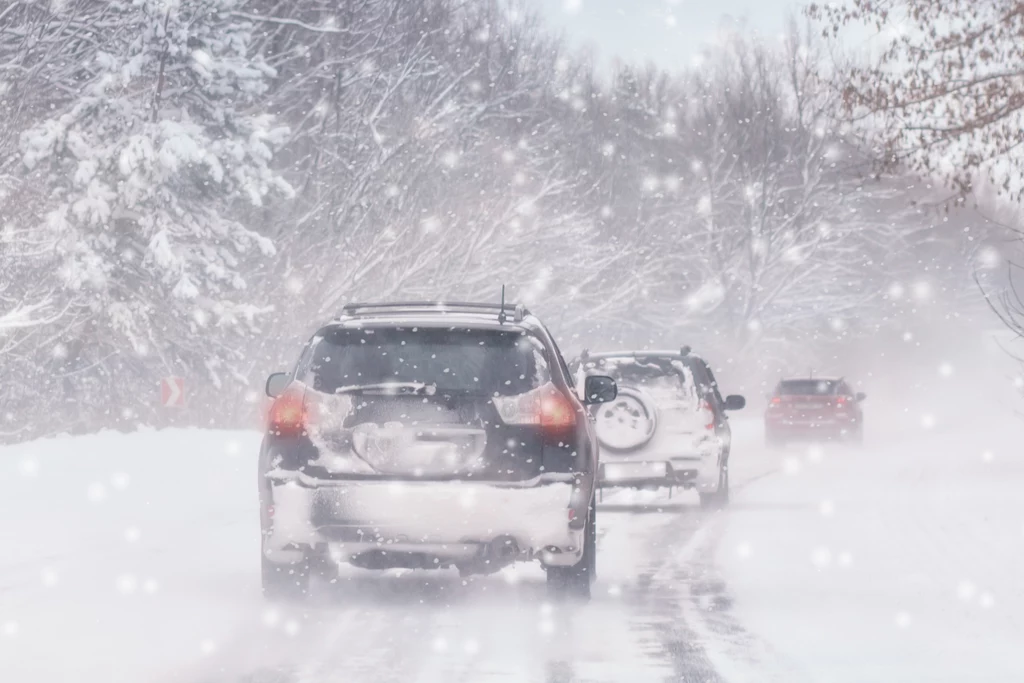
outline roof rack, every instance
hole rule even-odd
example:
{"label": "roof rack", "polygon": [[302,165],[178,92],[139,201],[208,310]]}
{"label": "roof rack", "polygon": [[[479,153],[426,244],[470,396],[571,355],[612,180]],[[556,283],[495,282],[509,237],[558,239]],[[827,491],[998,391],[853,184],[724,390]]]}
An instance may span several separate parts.
{"label": "roof rack", "polygon": [[404,302],[360,303],[349,303],[342,307],[341,315],[351,317],[402,310],[420,312],[437,312],[446,313],[451,312],[486,313],[491,312],[503,319],[506,312],[512,312],[516,322],[521,322],[530,312],[524,305],[507,303],[501,304],[473,302],[432,301],[408,301]]}

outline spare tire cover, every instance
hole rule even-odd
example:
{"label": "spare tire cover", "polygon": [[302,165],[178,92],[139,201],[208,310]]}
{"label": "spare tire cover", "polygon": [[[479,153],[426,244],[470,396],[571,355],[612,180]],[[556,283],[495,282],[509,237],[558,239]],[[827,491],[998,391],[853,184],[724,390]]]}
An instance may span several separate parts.
{"label": "spare tire cover", "polygon": [[595,422],[596,434],[601,445],[609,450],[623,452],[638,449],[651,439],[657,426],[657,411],[655,403],[649,395],[641,389],[630,387],[620,387],[615,400],[598,406]]}

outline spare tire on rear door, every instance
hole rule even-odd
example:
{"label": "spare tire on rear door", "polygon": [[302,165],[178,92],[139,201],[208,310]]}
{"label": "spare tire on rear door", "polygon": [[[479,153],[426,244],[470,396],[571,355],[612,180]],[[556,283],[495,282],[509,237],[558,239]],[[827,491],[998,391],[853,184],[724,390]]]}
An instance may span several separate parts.
{"label": "spare tire on rear door", "polygon": [[651,439],[657,427],[657,408],[650,396],[640,389],[620,386],[616,400],[597,407],[595,426],[597,436],[602,446],[612,451],[623,452],[635,450],[641,447]]}

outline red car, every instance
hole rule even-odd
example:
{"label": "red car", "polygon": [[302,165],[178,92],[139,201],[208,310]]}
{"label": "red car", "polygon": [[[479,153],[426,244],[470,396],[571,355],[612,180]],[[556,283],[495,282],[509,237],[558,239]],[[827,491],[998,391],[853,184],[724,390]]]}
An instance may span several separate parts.
{"label": "red car", "polygon": [[863,414],[860,404],[865,398],[865,394],[860,392],[855,393],[844,378],[807,378],[803,379],[788,379],[780,381],[770,399],[765,416],[765,433],[767,446],[779,446],[794,440],[818,440],[845,441],[857,444],[863,443]]}

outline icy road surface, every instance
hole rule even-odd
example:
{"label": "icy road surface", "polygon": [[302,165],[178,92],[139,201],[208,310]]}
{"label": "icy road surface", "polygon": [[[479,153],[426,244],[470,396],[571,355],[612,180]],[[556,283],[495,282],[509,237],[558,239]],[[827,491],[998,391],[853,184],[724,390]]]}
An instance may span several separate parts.
{"label": "icy road surface", "polygon": [[770,453],[761,447],[760,422],[752,415],[734,421],[734,504],[728,513],[705,515],[692,496],[616,493],[599,506],[599,576],[590,605],[569,607],[548,604],[542,571],[530,565],[465,582],[454,572],[346,572],[304,607],[268,605],[260,598],[255,473],[256,434],[187,430],[50,439],[0,450],[0,670],[3,681],[113,683],[527,682],[766,681],[1021,681],[1024,669],[1014,649],[1024,631],[1024,598],[1018,576],[1024,560],[1024,486],[1019,423],[1002,420],[987,432],[912,428],[871,439],[864,452],[800,447]]}

